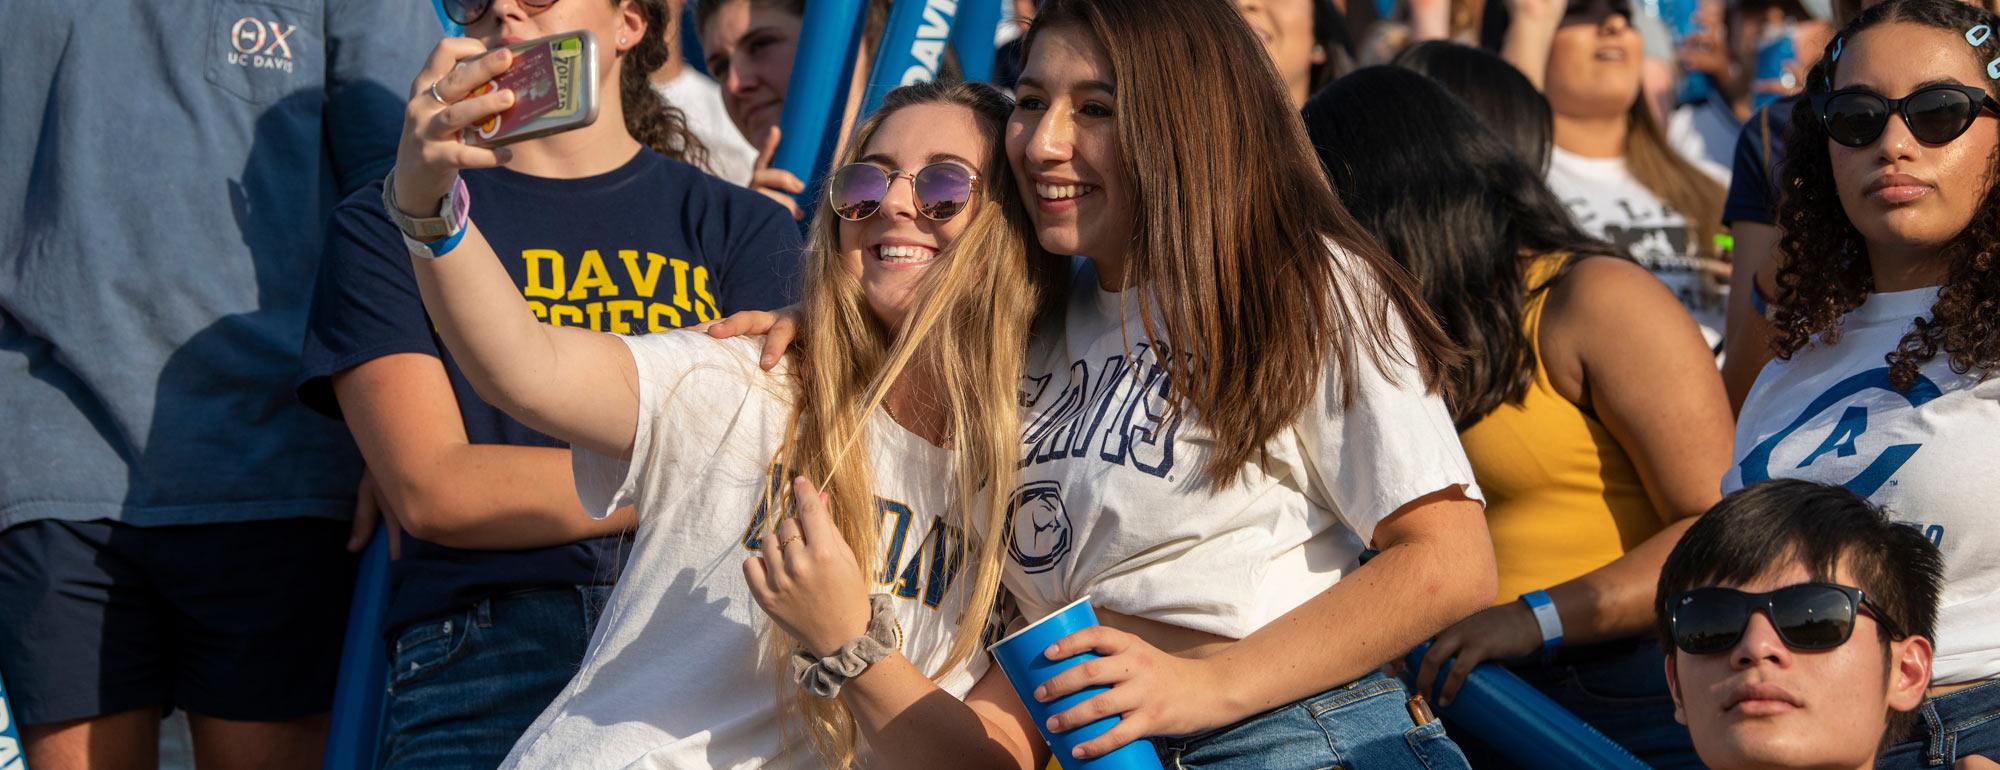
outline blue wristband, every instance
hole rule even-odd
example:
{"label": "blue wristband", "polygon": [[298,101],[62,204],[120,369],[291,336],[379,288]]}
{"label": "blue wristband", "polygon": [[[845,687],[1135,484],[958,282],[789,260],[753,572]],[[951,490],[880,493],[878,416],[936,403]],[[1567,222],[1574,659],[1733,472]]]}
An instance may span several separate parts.
{"label": "blue wristband", "polygon": [[1530,608],[1538,624],[1542,638],[1542,646],[1544,653],[1551,653],[1563,643],[1563,631],[1559,614],[1553,601],[1544,590],[1536,590],[1521,595],[1518,599]]}
{"label": "blue wristband", "polygon": [[434,258],[444,256],[456,247],[462,241],[465,234],[469,231],[469,227],[462,227],[458,232],[429,244],[429,248]]}

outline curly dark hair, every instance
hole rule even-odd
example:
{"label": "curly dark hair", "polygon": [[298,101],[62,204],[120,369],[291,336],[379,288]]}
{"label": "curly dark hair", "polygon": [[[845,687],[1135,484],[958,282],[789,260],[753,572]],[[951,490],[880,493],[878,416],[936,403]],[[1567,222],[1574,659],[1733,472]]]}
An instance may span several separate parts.
{"label": "curly dark hair", "polygon": [[620,78],[619,92],[627,130],[634,138],[662,155],[706,169],[708,158],[707,148],[689,126],[686,116],[677,106],[669,104],[650,82],[650,75],[677,54],[665,39],[676,20],[669,17],[665,0],[633,0],[646,21],[646,30],[636,45],[625,53],[626,59]]}
{"label": "curly dark hair", "polygon": [[[1883,23],[1903,22],[1963,33],[1983,23],[1997,32],[1980,47],[1966,46],[1967,56],[1976,56],[1981,67],[2000,54],[2000,17],[1986,10],[1950,0],[1893,0],[1865,11],[1840,32],[1809,76],[1807,97],[1796,101],[1782,174],[1784,189],[1776,214],[1783,233],[1779,249],[1788,258],[1777,274],[1778,293],[1773,350],[1780,359],[1787,359],[1819,337],[1824,344],[1838,344],[1843,316],[1860,306],[1875,286],[1865,243],[1843,210],[1832,172],[1827,133],[1809,97],[1831,91],[1837,51],[1858,32]],[[2000,182],[2000,151],[1988,162],[1987,192],[1969,224],[1946,245],[1940,255],[1949,268],[1929,318],[1916,319],[1913,327],[1885,357],[1892,386],[1906,390],[1916,381],[1920,367],[1944,352],[1954,373],[1991,372],[2000,365]],[[1994,82],[1980,84],[1994,92]]]}

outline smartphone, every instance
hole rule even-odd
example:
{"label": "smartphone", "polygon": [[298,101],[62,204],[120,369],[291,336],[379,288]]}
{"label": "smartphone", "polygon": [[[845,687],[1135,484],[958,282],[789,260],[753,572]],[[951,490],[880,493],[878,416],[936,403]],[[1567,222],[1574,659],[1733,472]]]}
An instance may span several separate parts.
{"label": "smartphone", "polygon": [[510,88],[516,96],[513,106],[463,130],[462,140],[468,145],[496,147],[590,125],[597,118],[599,97],[595,34],[585,29],[510,45],[515,60],[507,71],[475,89],[468,98]]}

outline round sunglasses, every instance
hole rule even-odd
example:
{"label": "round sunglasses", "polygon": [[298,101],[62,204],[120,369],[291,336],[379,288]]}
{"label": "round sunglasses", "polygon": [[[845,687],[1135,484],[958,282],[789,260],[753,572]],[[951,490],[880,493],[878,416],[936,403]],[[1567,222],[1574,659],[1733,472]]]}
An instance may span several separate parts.
{"label": "round sunglasses", "polygon": [[1870,614],[1894,637],[1900,637],[1893,622],[1860,589],[1836,584],[1815,582],[1798,584],[1763,593],[1749,593],[1729,588],[1713,587],[1694,589],[1671,598],[1665,608],[1673,641],[1680,650],[1693,655],[1717,654],[1730,650],[1740,642],[1751,616],[1760,609],[1766,614],[1781,641],[1791,649],[1809,651],[1827,650],[1839,647],[1852,636],[1857,613]]}
{"label": "round sunglasses", "polygon": [[913,173],[885,170],[878,166],[864,163],[849,164],[836,171],[827,185],[829,203],[838,217],[850,221],[862,221],[877,213],[895,180],[904,177],[911,178],[918,213],[936,222],[950,220],[969,206],[979,176],[958,163],[943,161],[927,165]]}
{"label": "round sunglasses", "polygon": [[[493,0],[443,0],[442,4],[448,18],[462,26],[469,26],[483,17],[491,7]],[[532,14],[539,13],[553,5],[558,0],[515,0]]]}
{"label": "round sunglasses", "polygon": [[1965,133],[1984,109],[2000,114],[2000,105],[1981,87],[1954,84],[1938,84],[1917,89],[1901,99],[1889,99],[1863,88],[1842,89],[1812,97],[1812,106],[1832,140],[1849,147],[1864,147],[1876,141],[1884,130],[1891,114],[1899,114],[1914,137],[1927,144],[1947,144]]}

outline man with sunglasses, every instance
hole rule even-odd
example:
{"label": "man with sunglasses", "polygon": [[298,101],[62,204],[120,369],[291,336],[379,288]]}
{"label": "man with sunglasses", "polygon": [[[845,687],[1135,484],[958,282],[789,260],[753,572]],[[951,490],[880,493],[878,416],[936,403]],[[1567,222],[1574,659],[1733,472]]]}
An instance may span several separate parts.
{"label": "man with sunglasses", "polygon": [[1712,768],[1871,768],[1887,739],[1906,732],[1929,684],[1943,563],[1937,549],[1917,530],[1891,521],[1883,511],[1842,487],[1797,480],[1777,480],[1754,485],[1727,496],[1691,527],[1666,560],[1658,586],[1658,629],[1669,652],[1665,664],[1679,720],[1688,726],[1700,758]]}

